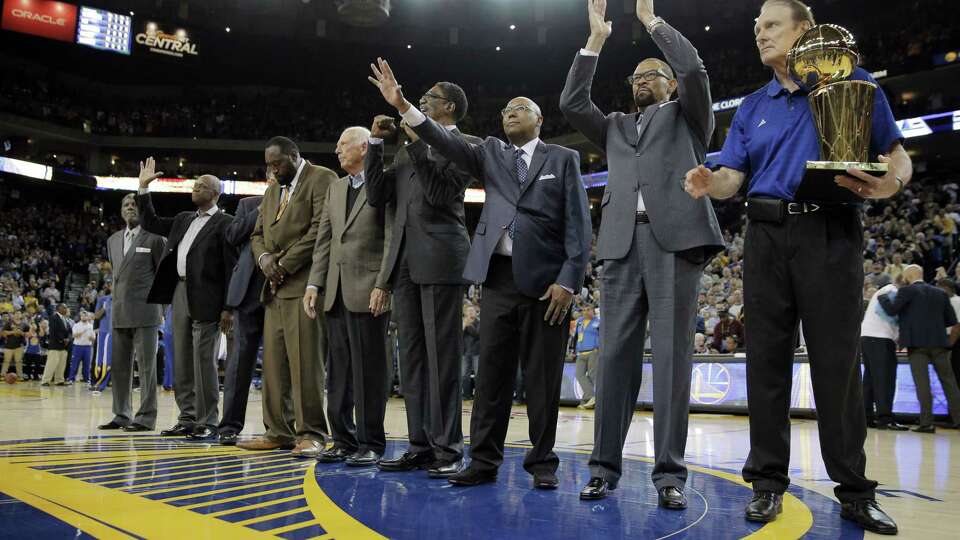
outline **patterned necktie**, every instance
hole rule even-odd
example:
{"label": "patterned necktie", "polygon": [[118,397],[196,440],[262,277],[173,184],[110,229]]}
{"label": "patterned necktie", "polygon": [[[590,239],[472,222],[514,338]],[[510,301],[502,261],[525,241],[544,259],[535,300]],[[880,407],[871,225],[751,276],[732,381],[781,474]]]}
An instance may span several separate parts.
{"label": "patterned necktie", "polygon": [[123,251],[124,255],[126,255],[130,248],[132,244],[133,236],[133,231],[128,229],[125,234],[124,246]]}
{"label": "patterned necktie", "polygon": [[[524,151],[518,147],[515,153],[516,159],[516,167],[520,190],[522,191],[524,184],[527,180],[528,168],[527,162],[523,159]],[[509,226],[509,238],[513,239],[515,235],[516,225],[516,213]]]}
{"label": "patterned necktie", "polygon": [[283,214],[288,204],[289,200],[289,186],[282,186],[281,201],[280,205],[275,221],[279,221]]}

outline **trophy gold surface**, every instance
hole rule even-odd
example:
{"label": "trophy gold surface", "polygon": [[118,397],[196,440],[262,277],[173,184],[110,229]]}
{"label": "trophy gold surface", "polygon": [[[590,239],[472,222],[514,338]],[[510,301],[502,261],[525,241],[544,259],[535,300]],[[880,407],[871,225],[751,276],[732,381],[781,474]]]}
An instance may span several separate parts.
{"label": "trophy gold surface", "polygon": [[812,116],[818,132],[820,147],[820,161],[807,161],[805,177],[795,196],[796,200],[811,200],[849,202],[863,200],[854,193],[835,184],[833,178],[849,169],[859,169],[880,177],[887,171],[887,163],[868,163],[874,101],[877,85],[869,81],[849,80],[859,61],[855,39],[849,31],[839,25],[823,24],[809,29],[796,41],[787,56],[788,68],[792,77],[800,87],[809,92],[808,98]]}

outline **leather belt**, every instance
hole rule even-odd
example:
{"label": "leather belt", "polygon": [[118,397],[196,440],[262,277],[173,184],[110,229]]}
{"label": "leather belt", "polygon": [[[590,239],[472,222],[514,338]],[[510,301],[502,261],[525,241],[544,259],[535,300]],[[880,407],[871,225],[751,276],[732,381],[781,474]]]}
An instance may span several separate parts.
{"label": "leather belt", "polygon": [[650,223],[650,220],[648,214],[644,211],[638,211],[636,214],[636,223]]}
{"label": "leather belt", "polygon": [[858,211],[861,205],[850,204],[797,201],[786,201],[778,199],[756,198],[748,198],[747,203],[747,216],[750,220],[775,223],[782,223],[786,216],[812,214],[817,213],[822,214],[826,213],[833,214]]}

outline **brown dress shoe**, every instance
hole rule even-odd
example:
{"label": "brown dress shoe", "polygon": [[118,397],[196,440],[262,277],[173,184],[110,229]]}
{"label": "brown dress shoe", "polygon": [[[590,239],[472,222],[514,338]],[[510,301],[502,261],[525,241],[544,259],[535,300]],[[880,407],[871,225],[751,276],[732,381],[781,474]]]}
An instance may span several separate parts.
{"label": "brown dress shoe", "polygon": [[294,448],[294,445],[290,442],[283,442],[268,438],[269,437],[259,437],[252,440],[239,442],[236,444],[237,448],[254,451],[266,451],[282,449],[287,450]]}
{"label": "brown dress shoe", "polygon": [[303,439],[291,449],[291,454],[296,457],[309,458],[315,459],[324,451],[325,447],[323,443],[310,439]]}

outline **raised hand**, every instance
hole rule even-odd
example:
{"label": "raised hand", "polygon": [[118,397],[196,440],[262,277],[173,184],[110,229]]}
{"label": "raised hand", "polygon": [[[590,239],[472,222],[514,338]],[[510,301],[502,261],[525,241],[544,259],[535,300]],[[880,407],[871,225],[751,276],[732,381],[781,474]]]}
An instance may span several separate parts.
{"label": "raised hand", "polygon": [[654,0],[637,0],[636,7],[636,13],[639,20],[645,24],[655,17],[654,12]]}
{"label": "raised hand", "polygon": [[146,189],[152,181],[163,175],[163,172],[155,172],[155,161],[153,157],[148,157],[146,162],[140,161],[139,186],[142,189]]}
{"label": "raised hand", "polygon": [[606,0],[587,0],[589,21],[590,25],[591,36],[606,39],[612,34],[612,22],[605,20],[605,17],[607,4]]}
{"label": "raised hand", "polygon": [[396,135],[397,130],[394,118],[386,115],[378,115],[374,118],[371,130],[371,137],[387,140],[391,139]]}
{"label": "raised hand", "polygon": [[406,112],[405,104],[409,105],[404,98],[401,90],[401,86],[396,79],[388,63],[381,58],[377,58],[377,65],[372,64],[370,66],[374,75],[372,78],[368,76],[368,80],[378,88],[386,101],[393,106],[402,112]]}
{"label": "raised hand", "polygon": [[694,198],[698,199],[709,194],[713,179],[713,172],[703,165],[699,166],[687,172],[685,176],[684,187],[685,191]]}
{"label": "raised hand", "polygon": [[410,142],[415,142],[419,140],[419,137],[413,129],[409,125],[405,120],[401,120],[401,126]]}

